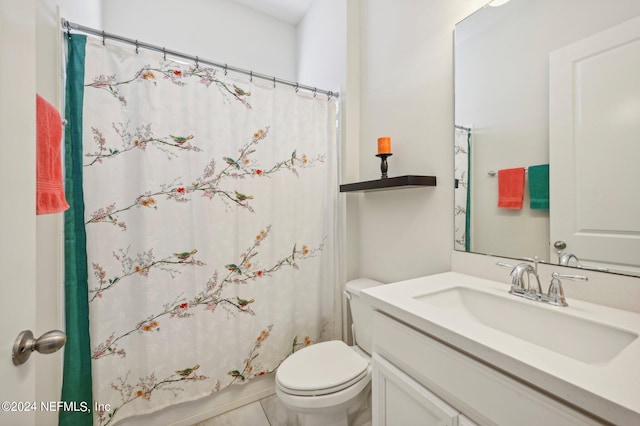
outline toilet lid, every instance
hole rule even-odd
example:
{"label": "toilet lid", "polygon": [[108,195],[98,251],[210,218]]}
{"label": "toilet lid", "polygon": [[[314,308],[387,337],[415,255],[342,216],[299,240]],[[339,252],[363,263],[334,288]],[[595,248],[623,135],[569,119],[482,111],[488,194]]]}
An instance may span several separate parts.
{"label": "toilet lid", "polygon": [[289,391],[300,395],[311,394],[319,395],[337,391],[358,381],[366,375],[369,365],[368,361],[343,342],[337,341],[323,342],[309,346],[289,356],[280,366],[277,371],[276,378],[279,385]]}

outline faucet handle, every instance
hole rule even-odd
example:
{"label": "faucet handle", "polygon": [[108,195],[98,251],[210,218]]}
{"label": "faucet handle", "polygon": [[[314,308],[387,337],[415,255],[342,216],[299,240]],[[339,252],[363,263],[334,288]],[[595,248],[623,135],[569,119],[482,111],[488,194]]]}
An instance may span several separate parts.
{"label": "faucet handle", "polygon": [[538,264],[541,263],[546,263],[545,261],[537,256],[532,257],[534,258],[528,257],[522,257],[521,259],[526,261],[530,261],[534,263],[534,267],[537,274],[538,271]]}
{"label": "faucet handle", "polygon": [[512,265],[502,262],[496,262],[496,265],[503,268],[513,269],[514,267],[514,265]]}
{"label": "faucet handle", "polygon": [[576,267],[580,269],[595,271],[604,272],[609,272],[610,270],[608,268],[596,266],[591,266],[578,264]]}
{"label": "faucet handle", "polygon": [[581,280],[588,281],[588,277],[582,275],[572,274],[560,274],[556,272],[551,274],[552,277],[547,296],[548,302],[553,305],[566,307],[568,305],[565,298],[563,288],[561,283],[560,278],[574,280]]}
{"label": "faucet handle", "polygon": [[551,274],[553,279],[554,275],[556,278],[560,278],[574,280],[579,280],[588,281],[588,277],[586,276],[575,274],[560,274],[555,272]]}
{"label": "faucet handle", "polygon": [[538,256],[535,256],[531,257],[523,257],[520,259],[527,261],[534,262],[534,264],[542,263],[546,263],[548,262]]}

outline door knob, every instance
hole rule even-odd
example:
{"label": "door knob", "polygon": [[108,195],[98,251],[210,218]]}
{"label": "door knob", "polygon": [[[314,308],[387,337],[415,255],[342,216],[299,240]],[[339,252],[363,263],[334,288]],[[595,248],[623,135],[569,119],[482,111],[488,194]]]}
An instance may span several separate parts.
{"label": "door knob", "polygon": [[563,241],[559,240],[554,242],[554,248],[555,248],[559,250],[564,250],[567,246],[567,244]]}
{"label": "door knob", "polygon": [[20,365],[26,362],[29,358],[32,352],[35,351],[45,354],[49,354],[55,352],[64,346],[66,342],[66,334],[59,330],[52,330],[35,339],[32,332],[29,329],[24,331],[20,332],[13,346],[12,358],[14,365]]}

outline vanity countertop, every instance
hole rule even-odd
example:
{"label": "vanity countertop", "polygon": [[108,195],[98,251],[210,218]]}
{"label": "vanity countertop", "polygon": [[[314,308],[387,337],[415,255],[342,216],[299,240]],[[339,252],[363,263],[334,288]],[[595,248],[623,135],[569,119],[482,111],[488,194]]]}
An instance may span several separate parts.
{"label": "vanity countertop", "polygon": [[[636,337],[622,350],[610,359],[603,360],[583,361],[519,338],[472,320],[473,315],[440,308],[436,305],[422,302],[421,298],[451,289],[469,289],[508,301],[515,300],[525,311],[527,303],[543,316],[548,309],[549,319],[565,314],[579,321],[597,323],[614,328],[632,336],[640,336],[640,314],[568,298],[569,307],[557,307],[516,297],[509,294],[507,284],[453,272],[438,274],[384,285],[363,290],[362,297],[376,309],[385,313],[494,367],[518,378],[592,414],[614,424],[640,424],[640,338]],[[504,322],[515,321],[505,314]],[[545,333],[547,326],[540,326],[540,333]],[[593,345],[603,344],[594,340]]]}

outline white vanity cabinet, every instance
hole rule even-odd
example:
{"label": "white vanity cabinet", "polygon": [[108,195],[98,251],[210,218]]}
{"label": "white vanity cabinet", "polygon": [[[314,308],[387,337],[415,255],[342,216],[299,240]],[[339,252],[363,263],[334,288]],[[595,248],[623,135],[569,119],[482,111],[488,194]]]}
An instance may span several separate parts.
{"label": "white vanity cabinet", "polygon": [[475,425],[516,425],[520,426],[559,425],[595,425],[602,424],[546,394],[416,330],[376,310],[373,323],[373,426],[438,425],[468,426]]}

